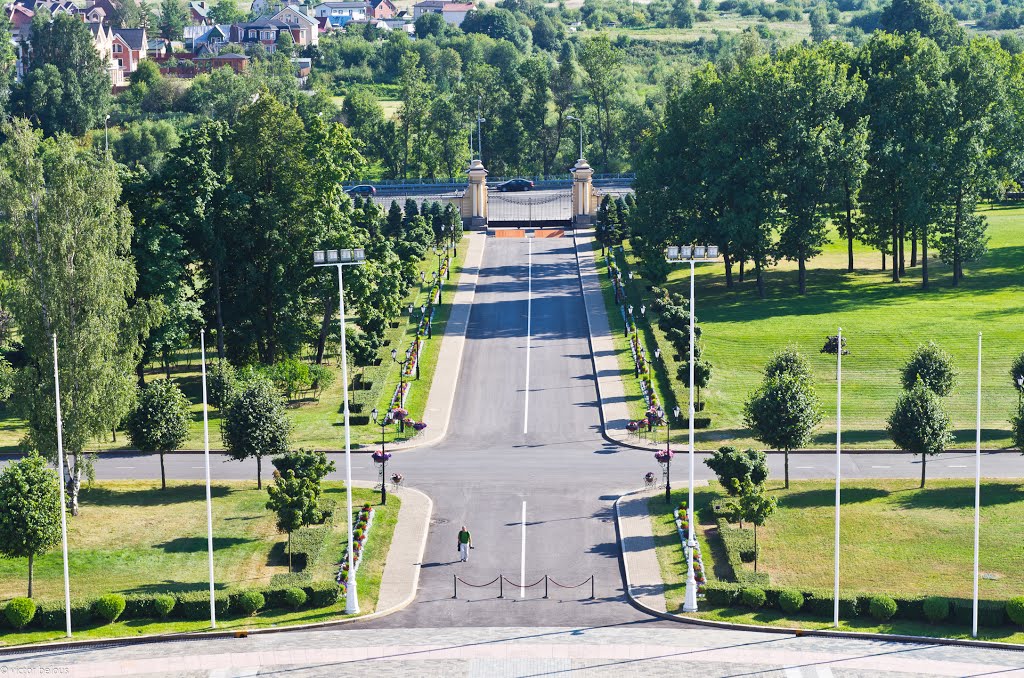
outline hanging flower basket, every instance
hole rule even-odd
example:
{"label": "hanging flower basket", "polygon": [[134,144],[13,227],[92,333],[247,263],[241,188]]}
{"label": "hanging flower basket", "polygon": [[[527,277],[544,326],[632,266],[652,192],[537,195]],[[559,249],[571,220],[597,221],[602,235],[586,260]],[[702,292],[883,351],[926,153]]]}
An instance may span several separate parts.
{"label": "hanging flower basket", "polygon": [[426,429],[427,428],[427,424],[426,423],[421,421],[422,422],[417,422],[413,424],[413,426],[414,430],[418,431],[422,431]]}
{"label": "hanging flower basket", "polygon": [[638,430],[638,426],[637,422],[633,421],[631,421],[627,423],[626,427],[629,432],[634,433]]}
{"label": "hanging flower basket", "polygon": [[656,461],[663,464],[670,462],[674,456],[674,452],[670,450],[662,450],[654,454]]}
{"label": "hanging flower basket", "polygon": [[412,418],[407,416],[403,418],[403,424],[407,426],[412,426],[416,423],[415,422]]}
{"label": "hanging flower basket", "polygon": [[379,464],[387,461],[392,458],[392,454],[382,450],[380,451],[375,451],[371,456],[374,462]]}
{"label": "hanging flower basket", "polygon": [[393,420],[397,421],[406,419],[409,414],[407,410],[401,407],[397,407],[392,410],[392,416]]}
{"label": "hanging flower basket", "polygon": [[401,484],[404,479],[403,475],[399,473],[394,473],[391,477],[391,481],[396,485]]}

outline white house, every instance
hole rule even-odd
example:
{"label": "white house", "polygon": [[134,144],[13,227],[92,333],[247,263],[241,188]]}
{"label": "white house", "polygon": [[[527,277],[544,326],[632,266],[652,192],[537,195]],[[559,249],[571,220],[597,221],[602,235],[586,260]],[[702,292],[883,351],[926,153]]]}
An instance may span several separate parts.
{"label": "white house", "polygon": [[370,11],[370,4],[365,2],[329,0],[326,2],[320,3],[313,8],[313,13],[316,18],[347,16],[354,20],[365,21]]}

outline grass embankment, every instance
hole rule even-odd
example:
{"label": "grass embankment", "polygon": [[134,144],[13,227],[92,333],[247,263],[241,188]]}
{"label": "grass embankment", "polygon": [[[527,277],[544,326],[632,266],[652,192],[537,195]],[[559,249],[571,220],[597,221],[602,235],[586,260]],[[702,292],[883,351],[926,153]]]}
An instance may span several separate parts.
{"label": "grass embankment", "polygon": [[[369,392],[357,390],[350,392],[352,416],[368,417],[374,407],[384,413],[399,380],[399,367],[391,360],[390,351],[396,347],[401,357],[414,339],[420,306],[427,302],[428,286],[412,285],[401,306],[406,310],[411,302],[415,310],[411,318],[403,309],[398,328],[389,328],[386,335],[386,344],[381,350],[382,364],[378,367],[356,368],[348,375],[353,381],[358,373],[367,381],[385,380],[385,386]],[[341,449],[344,445],[341,370],[335,355],[327,355],[325,364],[335,370],[337,377],[333,385],[322,393],[319,400],[308,398],[289,402],[288,415],[293,425],[291,446],[319,449]],[[442,303],[435,313],[431,340],[424,339],[420,380],[414,381],[407,400],[410,416],[419,422],[422,418],[453,299],[468,247],[468,240],[462,239],[451,267],[451,278],[444,283]],[[193,405],[190,433],[182,449],[203,449],[201,381],[198,349],[182,353],[179,362],[172,367],[171,373]],[[8,407],[0,409],[0,452],[17,452],[19,443],[25,435],[25,425]],[[380,441],[381,428],[370,423],[352,426],[352,440],[354,444],[369,445]],[[125,434],[119,431],[116,443],[109,436],[93,443],[90,451],[122,449],[130,445]],[[210,442],[213,449],[223,448],[220,430],[220,411],[210,406]],[[437,258],[431,251],[417,269],[426,273],[427,281],[437,269]],[[415,433],[410,428],[400,435],[397,426],[389,426],[385,436],[388,442],[409,439]],[[147,380],[163,378],[165,373],[159,365],[152,365],[147,371]],[[215,357],[215,346],[208,346],[208,359]],[[366,398],[376,396],[376,402],[366,402]]]}
{"label": "grass embankment", "polygon": [[[703,330],[704,357],[713,364],[711,384],[700,393],[707,406],[702,415],[712,417],[711,428],[697,432],[697,445],[708,450],[721,445],[758,446],[743,423],[743,404],[749,392],[761,381],[763,365],[774,351],[793,344],[809,359],[825,418],[813,437],[811,447],[827,447],[835,441],[835,357],[819,353],[826,337],[842,327],[850,354],[843,358],[843,441],[847,447],[892,448],[884,425],[901,389],[898,372],[915,347],[932,339],[952,355],[960,372],[959,386],[943,403],[952,418],[957,447],[973,446],[978,332],[983,332],[982,441],[987,448],[1010,446],[1009,418],[1018,403],[1009,375],[1011,359],[1024,350],[1019,320],[1024,309],[1024,208],[997,206],[979,212],[989,220],[989,253],[968,268],[959,288],[952,287],[949,267],[936,258],[930,259],[930,290],[920,288],[920,267],[909,268],[909,242],[907,275],[901,284],[892,284],[890,271],[880,271],[880,254],[863,246],[855,245],[855,271],[847,272],[846,242],[834,242],[808,264],[808,292],[798,295],[795,262],[783,262],[766,273],[767,299],[758,299],[753,272],[727,289],[722,264],[702,264],[696,270],[697,321]],[[686,390],[674,376],[679,363],[659,330],[654,327],[678,401],[686,402]],[[674,268],[665,287],[689,297],[689,266]],[[652,283],[638,276],[629,285],[632,300],[644,297],[649,319],[653,323],[648,286]],[[620,346],[629,353],[619,331]],[[635,261],[627,244],[626,256]],[[674,439],[683,441],[682,429]]]}
{"label": "grass embankment", "polygon": [[[842,483],[840,578],[842,591],[860,594],[883,593],[895,596],[931,595],[970,599],[972,590],[974,486],[970,480],[932,480],[923,491],[911,480],[859,480]],[[773,587],[832,590],[833,578],[834,484],[827,481],[797,481],[786,491],[770,480],[771,494],[778,498],[778,510],[758,532],[759,571],[768,573]],[[1019,516],[1024,508],[1024,486],[1016,481],[983,480],[982,489],[979,598],[1002,601],[1024,593],[1024,578],[1019,550],[1015,547]],[[670,513],[661,497],[649,500],[659,562],[666,589],[666,601],[669,612],[681,612],[685,589],[685,558]],[[711,512],[701,510],[722,493],[716,482],[707,488],[695,488],[695,505],[698,509],[698,533],[708,578],[728,581],[731,576]],[[840,621],[843,629],[930,636],[969,637],[970,629],[957,625],[935,625],[900,619],[881,624],[867,617]],[[831,622],[803,614],[788,618],[777,610],[702,609],[698,617],[744,623],[830,628]],[[982,629],[984,637],[1024,643],[1024,634],[1008,628]],[[684,490],[672,493],[675,506],[687,496]]]}
{"label": "grass embankment", "polygon": [[[205,490],[202,484],[171,483],[164,492],[147,481],[102,482],[82,491],[82,514],[69,520],[69,567],[72,598],[92,599],[106,593],[150,593],[208,589]],[[267,493],[246,483],[218,482],[213,485],[214,563],[217,590],[228,590],[269,585],[272,575],[287,572],[286,536],[276,531],[273,514],[265,508]],[[390,495],[387,506],[379,506],[379,493],[359,487],[352,492],[355,511],[366,501],[375,506],[376,514],[358,576],[361,612],[366,614],[375,610],[383,571],[401,501]],[[295,611],[266,610],[253,617],[230,615],[218,621],[218,629],[253,628],[294,623],[310,623],[344,616],[344,600],[330,607]],[[341,482],[324,482],[324,496],[335,499],[339,512],[321,558],[312,571],[314,581],[332,579],[347,549],[347,521],[344,516],[345,492]],[[209,622],[129,620],[109,625],[94,624],[75,631],[75,638],[115,637],[209,629]],[[62,600],[63,596],[62,560],[59,546],[36,560],[35,600]],[[26,593],[27,559],[0,560],[0,602]],[[0,634],[0,645],[62,639],[64,632],[42,631],[15,633],[5,629]]]}

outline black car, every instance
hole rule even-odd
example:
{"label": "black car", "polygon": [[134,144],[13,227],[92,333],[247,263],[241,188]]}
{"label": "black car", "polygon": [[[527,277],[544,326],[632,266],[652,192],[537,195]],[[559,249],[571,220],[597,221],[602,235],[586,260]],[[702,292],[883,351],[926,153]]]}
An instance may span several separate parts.
{"label": "black car", "polygon": [[376,188],[371,185],[358,185],[351,188],[346,192],[350,195],[371,196],[376,195]]}
{"label": "black car", "polygon": [[516,191],[528,191],[534,189],[534,182],[530,180],[520,178],[516,178],[501,183],[496,186],[497,190],[501,192]]}

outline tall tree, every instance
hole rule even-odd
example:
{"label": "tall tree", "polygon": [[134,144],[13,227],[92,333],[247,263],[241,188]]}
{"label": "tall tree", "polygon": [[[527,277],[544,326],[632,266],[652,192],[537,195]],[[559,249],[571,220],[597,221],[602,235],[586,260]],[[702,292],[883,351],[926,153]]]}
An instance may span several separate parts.
{"label": "tall tree", "polygon": [[34,558],[61,542],[60,516],[62,511],[56,474],[36,452],[22,458],[7,465],[0,473],[0,502],[5,507],[0,513],[0,555],[7,558],[28,558],[28,597],[32,599],[34,592]]}
{"label": "tall tree", "polygon": [[16,119],[5,127],[6,140],[0,148],[0,225],[4,242],[9,244],[10,268],[18,283],[12,301],[27,356],[27,366],[19,374],[17,402],[28,424],[28,444],[55,459],[57,451],[54,399],[52,335],[56,333],[59,348],[61,393],[68,485],[72,514],[78,515],[78,495],[82,477],[91,467],[91,455],[86,454],[87,442],[114,429],[129,411],[135,395],[134,367],[138,359],[138,319],[129,312],[128,301],[135,287],[136,273],[129,252],[132,228],[127,212],[119,203],[120,188],[115,165],[107,158],[81,149],[73,139],[62,134],[45,142],[26,120]]}
{"label": "tall tree", "polygon": [[263,457],[280,455],[287,452],[291,426],[285,414],[281,397],[269,380],[264,378],[255,378],[244,385],[226,407],[224,413],[224,439],[227,452],[232,459],[239,461],[254,457],[257,464],[257,488],[262,488],[261,466]]}
{"label": "tall tree", "polygon": [[155,452],[159,453],[161,476],[161,489],[166,489],[166,478],[164,460],[164,455],[177,449],[184,443],[188,436],[188,429],[191,418],[191,404],[174,381],[167,379],[153,381],[141,391],[137,407],[126,419],[126,427],[131,443],[143,452]]}
{"label": "tall tree", "polygon": [[901,380],[904,389],[910,390],[919,382],[935,394],[942,397],[947,396],[952,392],[956,384],[957,371],[951,355],[933,342],[924,345],[920,345],[911,356],[901,371]]}
{"label": "tall tree", "polygon": [[109,102],[111,83],[107,64],[96,50],[90,28],[76,16],[61,13],[51,19],[48,12],[42,11],[33,18],[30,59],[24,81],[18,91],[19,113],[34,120],[48,136],[64,130],[77,137],[101,123]]}
{"label": "tall tree", "polygon": [[591,101],[595,107],[597,135],[601,150],[601,163],[604,168],[609,168],[609,156],[615,131],[615,108],[613,103],[616,92],[621,84],[621,66],[623,57],[619,50],[615,49],[605,34],[583,41],[579,56],[579,62],[585,74],[584,82]]}
{"label": "tall tree", "polygon": [[774,449],[785,451],[785,487],[789,488],[789,452],[804,445],[809,441],[811,434],[822,418],[821,409],[812,387],[808,381],[787,373],[764,378],[764,382],[749,395],[744,407],[745,424],[752,430],[754,438]]}
{"label": "tall tree", "polygon": [[188,23],[188,11],[183,0],[160,0],[160,20],[159,27],[161,37],[173,41],[183,41],[185,27]]}
{"label": "tall tree", "polygon": [[269,498],[266,505],[267,509],[274,511],[277,517],[276,525],[279,531],[286,532],[288,538],[287,547],[290,573],[292,568],[291,533],[297,529],[323,518],[317,507],[317,498],[313,483],[310,479],[296,475],[292,469],[282,472],[274,470],[274,483],[268,487]]}
{"label": "tall tree", "polygon": [[921,455],[921,488],[925,487],[927,456],[941,453],[952,441],[949,416],[943,409],[939,398],[919,380],[913,387],[900,395],[894,408],[887,421],[887,430],[891,439],[901,449],[916,455]]}

